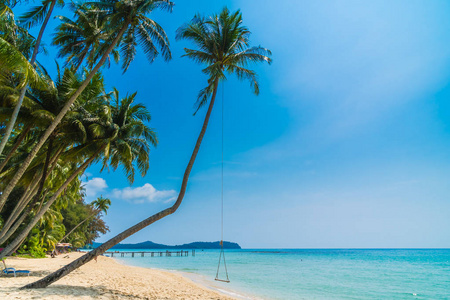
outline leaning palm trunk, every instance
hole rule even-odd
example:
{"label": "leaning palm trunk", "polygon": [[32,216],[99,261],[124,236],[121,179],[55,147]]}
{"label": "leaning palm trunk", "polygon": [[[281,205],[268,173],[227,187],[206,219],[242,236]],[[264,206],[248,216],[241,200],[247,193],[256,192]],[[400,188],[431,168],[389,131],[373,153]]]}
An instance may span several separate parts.
{"label": "leaning palm trunk", "polygon": [[73,232],[80,226],[96,214],[99,212],[97,211],[94,212],[96,213],[93,213],[86,218],[82,221],[80,222],[73,228],[60,240],[56,243],[54,249],[55,249],[57,244],[61,243],[63,241]]}
{"label": "leaning palm trunk", "polygon": [[[0,240],[0,245],[6,241],[8,239],[14,234],[25,219],[28,216],[32,209],[32,208],[31,204],[22,214],[18,220],[17,219],[13,226],[9,228],[9,229],[5,234]],[[14,251],[10,252],[13,253]]]}
{"label": "leaning palm trunk", "polygon": [[121,39],[121,38],[128,26],[129,22],[125,22],[118,34],[108,48],[101,59],[88,75],[80,86],[67,102],[40,139],[36,146],[32,149],[28,156],[24,161],[21,166],[8,184],[5,188],[0,198],[0,213],[7,199],[7,198],[14,188],[40,149],[44,144],[69,110],[77,98],[83,91],[100,68],[104,63],[108,57],[110,53]]}
{"label": "leaning palm trunk", "polygon": [[22,243],[22,241],[28,234],[33,228],[40,219],[50,207],[58,197],[77,176],[88,167],[97,156],[106,146],[102,146],[74,172],[72,174],[47,202],[36,214],[34,217],[22,232],[9,244],[3,250],[0,254],[0,259],[12,253],[12,250]]}
{"label": "leaning palm trunk", "polygon": [[26,239],[26,236],[11,252],[11,253],[15,253],[19,248],[21,245]]}
{"label": "leaning palm trunk", "polygon": [[210,103],[203,125],[192,154],[184,174],[179,194],[174,205],[150,217],[127,229],[88,253],[44,278],[23,287],[20,289],[35,288],[44,288],[80,267],[119,243],[128,237],[161,219],[176,212],[184,197],[189,177],[203,138],[207,128],[212,109],[214,105],[218,84],[218,79],[216,79],[214,83],[214,88]]}
{"label": "leaning palm trunk", "polygon": [[[6,165],[11,158],[12,158],[16,151],[19,147],[21,143],[25,138],[28,133],[31,129],[32,125],[28,125],[20,134],[17,139],[15,143],[5,158],[0,165],[0,173]],[[1,150],[0,153],[1,155]]]}
{"label": "leaning palm trunk", "polygon": [[[26,83],[20,92],[19,98],[17,102],[12,115],[5,130],[5,134],[0,144],[0,156],[4,149],[9,138],[16,121],[27,89]],[[30,62],[31,65],[33,65],[35,61],[43,34],[57,0],[53,0],[50,7],[43,24],[42,24],[33,52]],[[0,206],[0,212],[2,207]]]}
{"label": "leaning palm trunk", "polygon": [[[17,223],[11,228],[12,224],[17,220],[23,210],[28,206],[27,210],[22,214],[26,216],[29,214],[34,204],[38,201],[43,189],[43,184],[49,175],[53,170],[56,166],[59,158],[62,153],[63,148],[60,148],[55,154],[51,162],[47,161],[49,159],[49,155],[47,155],[46,163],[47,166],[44,166],[44,171],[48,167],[48,162],[51,166],[48,171],[45,171],[39,177],[35,179],[28,189],[21,198],[11,214],[3,226],[0,232],[0,245],[10,237],[15,231],[18,227]],[[23,220],[23,218],[17,222],[20,224]],[[31,200],[33,200],[29,206]]]}
{"label": "leaning palm trunk", "polygon": [[[17,217],[19,217],[20,213],[15,217],[14,221],[15,221],[14,225],[10,228],[0,240],[0,245],[3,243],[13,235],[25,219],[32,211],[36,203],[35,201],[30,202],[32,203],[28,203],[28,205],[24,207],[25,209],[19,219],[17,221]],[[43,201],[41,201],[38,210],[37,208],[37,212],[39,212],[42,206]],[[42,198],[43,199],[44,199],[47,192],[45,192]],[[38,193],[37,192],[36,190],[34,194]]]}
{"label": "leaning palm trunk", "polygon": [[36,183],[32,184],[31,188],[23,194],[23,195],[3,226],[0,232],[0,245],[10,237],[13,232],[9,232],[14,223],[19,217],[20,215],[37,192],[38,190],[38,185],[40,178],[40,176]]}
{"label": "leaning palm trunk", "polygon": [[13,111],[13,113],[10,120],[7,125],[5,129],[5,134],[0,144],[0,156],[3,151],[11,134],[20,110],[27,88],[27,84],[20,92],[19,99]]}

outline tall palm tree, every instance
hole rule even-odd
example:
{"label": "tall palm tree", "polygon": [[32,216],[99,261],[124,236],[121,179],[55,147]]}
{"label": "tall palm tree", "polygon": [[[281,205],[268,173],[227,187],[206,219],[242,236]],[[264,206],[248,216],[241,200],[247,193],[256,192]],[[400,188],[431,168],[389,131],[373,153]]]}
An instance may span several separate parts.
{"label": "tall palm tree", "polygon": [[[54,245],[64,236],[65,228],[62,222],[63,218],[61,211],[67,208],[69,204],[76,203],[79,198],[83,196],[83,190],[81,186],[81,180],[78,178],[72,182],[72,183],[51,207],[42,217],[30,233],[25,239],[26,243],[23,244],[23,248],[30,250],[41,250],[48,251],[54,248]],[[62,168],[59,177],[65,177],[64,169],[68,172],[70,172],[70,168]],[[33,214],[39,212],[40,205],[37,205],[33,210]],[[38,242],[36,245],[36,238]],[[19,248],[20,244],[16,247]]]}
{"label": "tall palm tree", "polygon": [[[54,35],[52,44],[60,47],[57,57],[66,57],[66,64],[72,64],[75,68],[75,73],[87,58],[89,68],[91,68],[102,54],[97,51],[108,38],[110,34],[108,31],[108,25],[98,12],[90,12],[82,6],[72,5],[76,19],[74,21],[64,16],[57,16],[63,22],[57,27],[57,31]],[[117,63],[119,59],[119,53],[115,48],[111,53]]]}
{"label": "tall palm tree", "polygon": [[40,280],[22,287],[25,288],[40,288],[45,287],[78,268],[138,231],[163,218],[174,213],[180,205],[184,197],[189,177],[207,127],[216,95],[219,81],[225,79],[225,72],[235,74],[241,79],[250,79],[251,85],[255,94],[259,93],[256,73],[243,67],[253,62],[271,62],[269,50],[261,47],[249,47],[249,39],[250,33],[247,28],[242,25],[242,17],[239,11],[232,14],[225,7],[220,14],[206,18],[196,15],[193,20],[178,30],[178,37],[193,40],[200,50],[185,49],[187,56],[208,66],[202,71],[209,75],[208,86],[200,92],[197,103],[197,110],[206,103],[210,95],[210,104],[194,149],[184,174],[179,194],[175,203],[170,207],[134,225],[78,259]]}
{"label": "tall palm tree", "polygon": [[[136,165],[143,177],[146,173],[149,166],[149,157],[150,145],[156,146],[157,141],[156,134],[143,122],[150,121],[150,115],[143,105],[139,104],[133,105],[135,93],[119,101],[115,101],[110,110],[110,114],[106,115],[104,122],[97,120],[93,120],[102,124],[93,123],[89,131],[93,136],[87,139],[87,144],[78,146],[83,152],[84,161],[81,166],[76,166],[73,172],[51,197],[41,209],[14,240],[8,244],[0,254],[0,259],[5,256],[10,254],[23,240],[43,215],[51,206],[66,187],[93,162],[100,159],[102,153],[109,160],[109,164],[114,170],[120,165],[122,165],[130,183],[133,183]],[[79,150],[75,148],[71,152],[78,154]],[[108,163],[103,161],[105,165]]]}
{"label": "tall palm tree", "polygon": [[[21,51],[18,50],[22,48],[25,52],[27,47],[20,43],[15,43],[13,38],[3,35],[0,28],[0,59],[0,122],[3,124],[7,123],[17,106],[22,90],[27,84],[32,87],[40,89],[48,87],[46,83]],[[9,141],[10,143],[7,148],[8,152],[3,157],[0,164],[0,174],[6,165],[23,141],[28,135],[29,131],[34,127],[34,119],[30,118],[29,107],[26,107],[29,110],[25,114],[22,109],[18,114],[16,118],[22,126],[16,126],[12,136]],[[21,34],[12,34],[17,38],[27,40],[28,37]],[[5,24],[0,17],[0,27]],[[2,142],[8,139],[4,136]],[[6,183],[3,177],[2,179],[3,183]]]}
{"label": "tall palm tree", "polygon": [[[30,60],[30,64],[34,65],[36,58],[40,45],[42,37],[51,15],[54,8],[57,3],[63,6],[64,2],[63,0],[43,0],[41,6],[37,6],[23,16],[22,21],[30,27],[35,25],[43,21],[42,25],[35,43],[33,53]],[[27,88],[27,84],[22,88],[20,94],[19,99],[8,123],[5,130],[5,134],[0,144],[0,155],[1,155],[5,147],[14,126],[22,104],[23,99],[25,95]],[[2,204],[2,200],[0,200],[0,211]]]}
{"label": "tall palm tree", "polygon": [[[87,127],[92,125],[92,121],[97,117],[96,111],[101,113],[106,103],[105,100],[103,78],[99,72],[92,80],[80,96],[77,103],[58,126],[52,134],[47,144],[46,155],[41,150],[41,155],[38,155],[28,169],[27,173],[41,173],[39,186],[36,190],[35,184],[25,184],[25,191],[34,191],[26,196],[23,201],[18,201],[15,209],[9,216],[0,232],[0,244],[15,232],[10,230],[14,223],[19,217],[23,210],[27,207],[27,210],[23,214],[23,218],[30,212],[34,203],[38,202],[44,188],[44,184],[54,168],[57,166],[59,156],[63,155],[68,156],[62,151],[72,148],[77,145],[85,144],[88,139],[88,135],[91,135],[91,140],[95,140],[95,134],[89,131]],[[46,128],[64,105],[70,96],[70,91],[75,89],[82,83],[83,79],[79,74],[75,74],[70,68],[61,73],[58,69],[58,76],[55,82],[48,79],[48,83],[47,88],[42,90],[36,89],[31,89],[26,98],[25,105],[21,108],[22,119],[28,117],[37,127]],[[74,159],[73,155],[68,159]]]}
{"label": "tall palm tree", "polygon": [[169,41],[162,27],[145,15],[156,9],[166,9],[171,11],[173,3],[167,0],[140,0],[130,1],[108,0],[101,2],[94,2],[90,4],[90,8],[95,9],[101,9],[110,27],[112,33],[107,43],[104,43],[105,50],[100,51],[104,55],[90,72],[83,83],[72,95],[69,100],[44,133],[39,141],[31,151],[11,180],[5,188],[0,196],[0,209],[2,208],[8,197],[26,170],[33,159],[69,110],[73,104],[100,68],[105,62],[114,48],[119,46],[121,54],[124,60],[122,66],[125,72],[136,55],[136,45],[140,44],[144,51],[149,61],[152,63],[159,54],[158,50],[155,44],[160,48],[162,56],[166,60],[171,59],[171,53],[169,47]]}
{"label": "tall palm tree", "polygon": [[156,146],[158,142],[156,135],[152,128],[149,128],[145,123],[151,121],[151,117],[149,112],[143,104],[133,104],[137,93],[134,93],[123,98],[120,98],[118,90],[114,88],[112,94],[111,110],[106,123],[103,125],[117,129],[117,137],[110,140],[106,147],[103,163],[103,169],[111,167],[114,171],[121,165],[130,183],[134,183],[135,169],[134,164],[136,164],[141,176],[145,176],[149,166],[149,159],[150,145]]}
{"label": "tall palm tree", "polygon": [[102,196],[92,202],[90,205],[92,207],[92,211],[91,212],[85,219],[80,222],[75,226],[62,238],[58,241],[55,245],[62,242],[64,240],[81,225],[88,220],[97,215],[101,212],[104,212],[106,215],[108,209],[111,204],[111,200],[107,198],[103,198]]}
{"label": "tall palm tree", "polygon": [[[76,178],[76,173],[82,172],[86,166],[96,159],[104,147],[104,140],[114,134],[106,131],[104,135],[100,135],[93,129],[88,128],[100,117],[97,113],[105,110],[106,100],[102,76],[99,72],[92,80],[80,96],[76,106],[68,113],[52,134],[48,142],[47,153],[38,189],[33,198],[33,194],[22,202],[18,202],[16,206],[21,208],[13,211],[0,232],[0,242],[2,242],[14,233],[8,227],[19,228],[11,224],[18,219],[22,211],[27,208],[22,214],[22,218],[16,221],[16,225],[32,210],[35,203],[43,203],[44,196],[42,194],[45,182],[57,164],[60,156],[65,164],[77,162],[82,166],[76,165],[73,169],[73,174],[68,173],[64,176],[58,176],[66,181],[58,183],[53,180],[48,180],[47,185],[51,183],[57,190],[53,196],[43,208],[42,213],[45,213],[63,190]],[[42,115],[44,120],[43,125],[48,125],[70,96],[70,92],[78,87],[83,81],[79,75],[74,73],[72,69],[66,69],[64,73],[59,75],[55,83],[49,84],[47,90],[32,90],[27,99],[32,99],[36,103],[33,115]],[[34,191],[35,187],[31,184],[28,189]],[[23,231],[24,235],[30,228],[26,227]],[[39,156],[29,168],[32,169]],[[39,220],[36,216],[31,223]],[[15,239],[11,244],[16,243],[20,240]],[[4,256],[6,252],[3,251],[0,255]],[[53,154],[54,158],[50,159]]]}
{"label": "tall palm tree", "polygon": [[[29,233],[47,211],[51,208],[52,204],[56,201],[63,191],[88,167],[99,158],[100,153],[104,150],[104,145],[102,145],[98,143],[90,143],[89,147],[86,147],[85,155],[85,159],[81,165],[75,164],[71,164],[69,173],[70,175],[65,180],[63,184],[59,186],[59,187],[41,208],[39,208],[37,212],[32,219],[22,230],[15,238],[13,241],[9,242],[5,248],[0,252],[0,259],[12,253],[13,249],[16,249],[24,240]],[[41,200],[42,205],[44,200]]]}

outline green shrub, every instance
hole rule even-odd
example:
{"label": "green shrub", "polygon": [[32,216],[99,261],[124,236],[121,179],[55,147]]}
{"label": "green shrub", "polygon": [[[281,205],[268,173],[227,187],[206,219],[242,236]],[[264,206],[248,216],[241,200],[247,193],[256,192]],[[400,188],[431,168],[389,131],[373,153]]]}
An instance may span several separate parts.
{"label": "green shrub", "polygon": [[30,251],[30,255],[35,258],[45,258],[46,256],[46,255],[43,249],[41,248],[35,248],[31,250]]}

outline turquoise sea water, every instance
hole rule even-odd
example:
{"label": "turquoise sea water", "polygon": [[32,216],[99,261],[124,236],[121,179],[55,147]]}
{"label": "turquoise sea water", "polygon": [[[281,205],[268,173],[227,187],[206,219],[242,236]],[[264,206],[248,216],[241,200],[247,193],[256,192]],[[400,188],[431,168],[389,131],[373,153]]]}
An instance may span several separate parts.
{"label": "turquoise sea water", "polygon": [[127,264],[136,266],[163,269],[188,273],[193,280],[221,290],[229,290],[248,298],[263,299],[450,299],[450,249],[361,249],[353,250],[349,249],[323,250],[301,249],[248,249],[244,250],[226,250],[226,258],[231,284],[214,281],[219,255],[218,250],[197,250],[195,256],[181,257],[126,257],[117,259]]}

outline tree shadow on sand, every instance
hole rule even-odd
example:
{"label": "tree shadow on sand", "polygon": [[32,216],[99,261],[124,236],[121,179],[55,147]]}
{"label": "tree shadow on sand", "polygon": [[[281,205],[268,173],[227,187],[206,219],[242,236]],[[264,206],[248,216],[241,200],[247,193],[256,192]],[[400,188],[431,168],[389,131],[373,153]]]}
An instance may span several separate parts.
{"label": "tree shadow on sand", "polygon": [[42,299],[52,296],[60,296],[62,300],[68,297],[79,297],[86,296],[94,298],[99,298],[103,297],[106,299],[140,299],[135,295],[116,290],[113,290],[102,285],[92,286],[89,287],[73,285],[52,285],[46,288],[33,290],[39,292],[39,297],[42,297]]}

